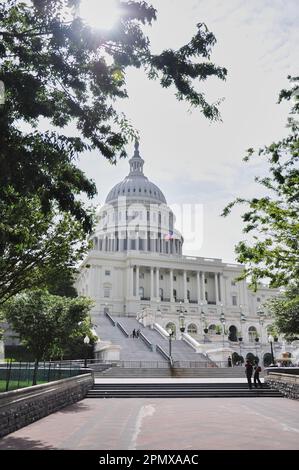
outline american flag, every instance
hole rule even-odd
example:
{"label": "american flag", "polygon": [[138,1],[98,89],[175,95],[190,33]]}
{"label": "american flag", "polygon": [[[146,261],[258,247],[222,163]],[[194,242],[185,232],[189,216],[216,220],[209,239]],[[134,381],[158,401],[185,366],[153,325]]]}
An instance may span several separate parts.
{"label": "american flag", "polygon": [[173,231],[169,231],[168,234],[167,233],[164,237],[165,240],[170,240],[174,238]]}

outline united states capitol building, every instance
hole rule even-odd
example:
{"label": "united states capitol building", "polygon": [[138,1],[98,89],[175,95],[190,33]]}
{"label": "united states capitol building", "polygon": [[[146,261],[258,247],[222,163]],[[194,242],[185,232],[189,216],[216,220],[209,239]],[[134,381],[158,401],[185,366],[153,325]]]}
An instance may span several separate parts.
{"label": "united states capitol building", "polygon": [[[263,360],[267,354],[269,360],[270,346],[268,340],[269,328],[273,322],[266,309],[265,302],[271,297],[277,295],[277,291],[262,286],[255,292],[250,291],[245,281],[236,281],[242,270],[242,266],[238,264],[228,264],[219,259],[187,256],[183,254],[184,237],[176,228],[176,218],[161,190],[144,175],[144,161],[140,155],[138,142],[136,142],[133,156],[129,161],[129,175],[111,189],[103,206],[99,209],[97,226],[91,237],[92,247],[82,265],[76,284],[79,295],[86,295],[94,299],[95,305],[92,314],[93,323],[97,325],[104,314],[109,313],[112,317],[137,318],[142,324],[157,328],[165,335],[171,329],[175,337],[189,343],[196,351],[200,351],[222,360],[235,352],[245,357],[249,352]],[[274,345],[277,358],[285,346],[279,337]],[[101,339],[101,331],[97,331]]]}

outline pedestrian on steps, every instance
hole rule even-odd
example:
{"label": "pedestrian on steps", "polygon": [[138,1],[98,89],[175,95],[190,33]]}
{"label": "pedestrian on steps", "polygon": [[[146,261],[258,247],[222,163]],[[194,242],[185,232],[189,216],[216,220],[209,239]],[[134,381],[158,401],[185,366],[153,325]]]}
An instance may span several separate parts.
{"label": "pedestrian on steps", "polygon": [[254,369],[254,387],[257,388],[262,388],[262,384],[260,380],[259,375],[261,371],[261,367],[256,363]]}
{"label": "pedestrian on steps", "polygon": [[245,371],[247,379],[249,389],[252,389],[252,383],[251,379],[252,379],[253,368],[252,363],[248,360],[246,360],[245,369]]}

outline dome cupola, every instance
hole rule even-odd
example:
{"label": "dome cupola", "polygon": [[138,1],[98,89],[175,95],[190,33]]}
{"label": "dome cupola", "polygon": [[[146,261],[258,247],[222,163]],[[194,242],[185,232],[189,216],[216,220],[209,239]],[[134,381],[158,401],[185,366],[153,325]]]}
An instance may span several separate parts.
{"label": "dome cupola", "polygon": [[144,175],[143,171],[144,161],[141,157],[139,151],[139,142],[135,141],[135,148],[133,156],[129,161],[130,171],[127,177],[122,181],[113,187],[108,194],[105,203],[110,204],[117,202],[118,198],[125,197],[133,202],[142,202],[152,204],[166,204],[166,200],[164,195],[161,190]]}

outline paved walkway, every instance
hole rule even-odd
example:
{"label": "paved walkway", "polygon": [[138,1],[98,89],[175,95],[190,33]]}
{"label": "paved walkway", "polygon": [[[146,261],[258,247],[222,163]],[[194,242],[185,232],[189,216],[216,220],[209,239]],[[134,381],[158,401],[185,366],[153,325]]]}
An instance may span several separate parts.
{"label": "paved walkway", "polygon": [[199,450],[212,449],[268,449],[299,449],[299,402],[282,398],[232,398],[148,399],[138,399],[85,399],[7,436],[0,440],[0,449],[93,449],[97,450],[126,449],[156,450],[161,449]]}

